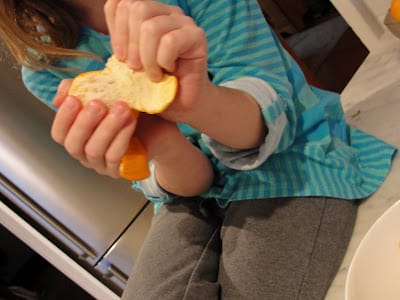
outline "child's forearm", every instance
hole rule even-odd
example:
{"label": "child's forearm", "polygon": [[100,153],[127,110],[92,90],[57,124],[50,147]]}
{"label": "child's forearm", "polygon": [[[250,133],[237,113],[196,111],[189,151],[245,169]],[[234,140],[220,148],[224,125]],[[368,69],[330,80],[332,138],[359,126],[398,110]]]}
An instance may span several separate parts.
{"label": "child's forearm", "polygon": [[265,138],[268,131],[263,120],[260,108],[256,101],[249,95],[242,91],[210,84],[205,94],[194,110],[187,115],[185,122],[214,139],[223,144],[230,147],[240,149],[247,149],[259,146]]}
{"label": "child's forearm", "polygon": [[158,184],[165,190],[176,195],[188,197],[198,195],[206,191],[213,181],[213,171],[210,163],[207,157],[198,148],[193,145],[178,131],[170,135],[163,148],[162,152],[152,157],[155,167],[155,173]]}

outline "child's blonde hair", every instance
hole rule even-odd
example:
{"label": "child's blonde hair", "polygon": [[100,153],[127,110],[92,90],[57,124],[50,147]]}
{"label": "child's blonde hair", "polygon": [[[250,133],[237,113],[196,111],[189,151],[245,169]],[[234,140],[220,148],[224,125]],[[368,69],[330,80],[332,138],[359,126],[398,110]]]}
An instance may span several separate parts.
{"label": "child's blonde hair", "polygon": [[82,56],[95,56],[85,52],[73,50],[78,40],[79,34],[79,26],[69,8],[59,0],[0,0],[0,35],[9,49],[11,53],[19,64],[34,69],[41,69],[51,67],[53,62],[59,58]]}

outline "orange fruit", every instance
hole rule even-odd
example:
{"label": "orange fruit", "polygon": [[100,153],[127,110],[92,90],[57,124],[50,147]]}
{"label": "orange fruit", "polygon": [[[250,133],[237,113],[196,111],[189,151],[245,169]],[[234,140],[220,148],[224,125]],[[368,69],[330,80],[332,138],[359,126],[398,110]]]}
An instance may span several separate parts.
{"label": "orange fruit", "polygon": [[400,0],[392,0],[390,11],[391,14],[394,19],[398,22],[400,22]]}
{"label": "orange fruit", "polygon": [[[74,78],[68,93],[78,98],[84,105],[94,99],[101,99],[109,108],[115,101],[125,101],[132,109],[132,113],[138,115],[138,111],[152,114],[162,113],[173,101],[178,90],[178,82],[176,77],[171,75],[165,74],[160,82],[156,82],[150,81],[144,72],[136,72],[129,68],[127,64],[119,61],[112,55],[107,62],[104,70],[87,72],[81,74]],[[129,180],[142,180],[150,176],[147,154],[145,149],[137,137],[133,137],[128,149],[121,160],[120,169],[120,176]]]}
{"label": "orange fruit", "polygon": [[94,99],[101,99],[106,105],[110,106],[115,102],[119,100],[124,101],[134,110],[151,114],[156,114],[165,110],[174,99],[177,91],[178,85],[177,78],[172,75],[164,74],[163,78],[157,82],[150,81],[144,72],[138,72],[134,71],[125,63],[119,61],[112,55],[107,62],[104,70],[87,72],[81,74],[75,77],[68,93],[77,97],[85,104]]}

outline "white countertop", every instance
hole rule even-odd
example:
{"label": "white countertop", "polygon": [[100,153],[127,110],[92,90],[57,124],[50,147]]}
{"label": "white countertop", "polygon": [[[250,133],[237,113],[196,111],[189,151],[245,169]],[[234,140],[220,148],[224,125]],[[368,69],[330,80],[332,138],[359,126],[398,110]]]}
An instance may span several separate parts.
{"label": "white countertop", "polygon": [[373,52],[377,51],[381,49],[386,49],[398,43],[398,39],[393,35],[385,24],[385,18],[389,10],[392,0],[330,0],[349,25],[369,50]]}
{"label": "white countertop", "polygon": [[[348,84],[342,94],[342,102],[348,122],[353,126],[372,134],[393,145],[400,148],[400,105],[400,40],[391,33],[384,23],[385,18],[390,6],[391,0],[330,0],[339,12],[370,51],[369,55]],[[338,300],[345,299],[345,286],[347,273],[353,256],[361,241],[374,223],[390,206],[400,199],[400,153],[394,159],[392,169],[384,183],[379,190],[360,205],[353,235],[341,266],[326,296],[326,300]]]}
{"label": "white countertop", "polygon": [[[385,50],[373,52],[367,57],[342,94],[342,102],[348,122],[353,126],[371,134],[395,146],[400,148],[400,62],[400,45],[396,47],[391,47]],[[392,169],[384,183],[379,190],[360,205],[353,235],[346,254],[337,275],[326,296],[326,300],[336,300],[345,299],[345,284],[347,272],[355,251],[368,230],[378,218],[387,209],[400,198],[400,153],[394,157]]]}

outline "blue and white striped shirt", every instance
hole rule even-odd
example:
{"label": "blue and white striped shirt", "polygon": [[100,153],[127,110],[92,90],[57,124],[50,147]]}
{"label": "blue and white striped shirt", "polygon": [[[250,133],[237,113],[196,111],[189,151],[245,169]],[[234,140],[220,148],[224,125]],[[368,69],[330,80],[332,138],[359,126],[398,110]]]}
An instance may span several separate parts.
{"label": "blue and white striped shirt", "polygon": [[[299,67],[283,48],[266,23],[256,0],[166,0],[161,2],[179,6],[205,30],[209,45],[209,72],[213,83],[243,90],[253,96],[260,105],[265,123],[269,130],[265,142],[260,148],[243,151],[237,151],[223,146],[186,125],[180,124],[181,131],[211,159],[215,173],[214,185],[201,196],[215,199],[223,208],[231,201],[250,199],[299,196],[324,196],[349,199],[363,198],[374,192],[384,180],[390,169],[394,148],[370,135],[346,125],[338,94],[317,89],[308,85]],[[50,105],[61,79],[77,75],[54,70],[33,71],[23,68],[23,79],[28,89],[40,99]],[[105,60],[111,55],[109,37],[83,27],[78,49],[94,52]],[[155,204],[156,208],[175,197],[161,190],[153,177],[145,181],[132,183],[134,187],[143,191]],[[59,66],[71,67],[85,71],[104,68],[104,62],[83,58],[81,59],[60,61]]]}

